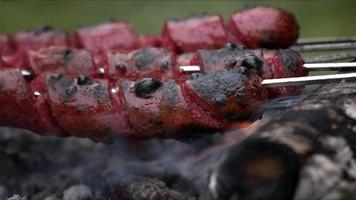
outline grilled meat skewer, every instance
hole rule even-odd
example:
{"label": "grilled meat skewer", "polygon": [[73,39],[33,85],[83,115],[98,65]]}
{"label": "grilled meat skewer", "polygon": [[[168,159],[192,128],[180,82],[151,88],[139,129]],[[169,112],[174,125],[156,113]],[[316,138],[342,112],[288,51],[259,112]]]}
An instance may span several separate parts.
{"label": "grilled meat skewer", "polygon": [[[238,46],[232,43],[227,43],[222,49],[214,50],[200,50],[187,58],[186,57],[184,62],[172,52],[168,50],[160,48],[145,48],[136,50],[129,52],[108,52],[103,56],[98,59],[96,54],[92,54],[84,50],[80,50],[63,47],[54,47],[46,48],[34,51],[29,49],[22,57],[22,60],[17,60],[18,63],[22,63],[25,68],[31,71],[32,75],[35,76],[47,71],[54,71],[59,70],[67,74],[86,75],[97,77],[103,77],[111,79],[115,79],[118,77],[124,77],[132,79],[137,79],[145,77],[152,77],[161,80],[169,80],[173,78],[180,83],[187,78],[193,73],[182,72],[179,68],[179,64],[196,65],[201,66],[199,73],[207,73],[228,68],[243,66],[249,68],[256,68],[259,72],[262,79],[269,79],[291,77],[305,76],[307,71],[303,66],[303,61],[299,55],[293,51],[289,50],[269,50],[265,49],[249,50],[242,46]],[[298,93],[301,88],[291,87],[282,87],[278,88],[269,89],[272,96],[276,96],[288,94]],[[16,65],[11,68],[17,68]]]}
{"label": "grilled meat skewer", "polygon": [[[278,8],[268,7],[256,7],[242,10],[233,14],[226,24],[220,14],[202,15],[196,15],[184,20],[167,20],[164,25],[160,36],[150,35],[139,35],[128,22],[110,21],[93,26],[83,27],[77,28],[72,38],[65,31],[57,31],[48,26],[32,31],[30,30],[19,32],[11,36],[4,34],[0,34],[0,55],[4,56],[7,61],[16,60],[26,50],[38,50],[36,49],[52,46],[62,46],[73,47],[87,50],[94,53],[101,54],[111,50],[132,50],[150,46],[167,48],[177,53],[192,52],[202,49],[215,49],[223,47],[225,43],[230,42],[244,45],[250,48],[287,48],[295,43],[299,33],[299,26],[293,14]],[[15,53],[20,55],[13,56]]]}
{"label": "grilled meat skewer", "polygon": [[[242,68],[233,68],[202,75],[188,80],[182,86],[173,80],[164,82],[153,78],[145,78],[135,81],[124,79],[113,83],[103,79],[93,79],[81,76],[76,77],[59,73],[46,73],[42,74],[28,84],[18,69],[3,69],[0,74],[1,84],[0,97],[1,125],[29,129],[38,133],[64,136],[69,135],[87,137],[97,141],[102,141],[122,135],[138,139],[146,139],[154,137],[180,137],[182,133],[196,134],[203,130],[217,131],[227,129],[230,125],[228,119],[236,120],[241,115],[249,114],[268,98],[265,90],[259,87],[261,80],[259,76],[253,72],[248,73]],[[221,85],[213,84],[220,81]]]}
{"label": "grilled meat skewer", "polygon": [[[206,64],[209,73],[196,73],[189,76],[175,74],[169,80],[170,72],[153,77],[155,70],[160,71],[162,62],[172,58],[164,54],[163,58],[156,55],[163,49],[148,48],[132,52],[127,54],[127,68],[142,70],[132,75],[128,74],[117,74],[107,79],[97,78],[88,76],[92,70],[80,65],[92,59],[80,50],[71,52],[75,54],[63,60],[67,53],[63,48],[48,48],[37,52],[58,52],[53,54],[43,54],[56,56],[42,57],[37,54],[29,54],[42,59],[36,60],[32,56],[29,60],[36,64],[31,67],[37,74],[32,81],[25,80],[21,73],[21,69],[11,68],[3,68],[0,73],[0,125],[30,129],[37,133],[64,136],[70,135],[90,138],[96,141],[105,141],[120,136],[124,136],[137,139],[147,139],[155,137],[168,138],[186,137],[209,132],[223,131],[231,127],[238,127],[240,123],[246,120],[255,120],[259,115],[259,106],[270,97],[270,92],[260,86],[264,72],[270,63],[257,56],[251,51],[228,44],[222,49],[216,51],[210,62],[205,56],[197,57],[203,68]],[[289,59],[283,59],[279,62],[272,62],[275,66],[282,63],[286,71],[302,66],[302,62],[295,52],[281,50],[276,51],[275,55],[290,54]],[[242,59],[241,64],[227,65],[223,68],[226,58]],[[208,63],[216,62],[215,71]],[[292,74],[291,70],[280,75]],[[118,61],[122,62],[122,58],[120,54]],[[240,56],[246,56],[245,62]],[[275,73],[281,70],[270,70]],[[85,75],[81,72],[90,72]],[[113,66],[120,64],[114,62]],[[251,55],[255,60],[251,61]],[[137,67],[138,62],[141,67]],[[49,69],[46,73],[44,69]],[[214,54],[213,49],[210,53]],[[294,71],[300,73],[300,70]]]}

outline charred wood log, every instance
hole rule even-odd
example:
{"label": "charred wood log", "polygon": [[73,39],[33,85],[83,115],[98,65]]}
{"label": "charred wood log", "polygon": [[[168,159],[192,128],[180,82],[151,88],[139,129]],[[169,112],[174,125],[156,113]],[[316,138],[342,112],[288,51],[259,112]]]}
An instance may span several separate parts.
{"label": "charred wood log", "polygon": [[308,97],[299,105],[291,109],[280,116],[271,119],[253,134],[231,148],[227,156],[213,176],[215,183],[212,188],[220,199],[339,199],[349,199],[356,196],[356,84],[325,85]]}

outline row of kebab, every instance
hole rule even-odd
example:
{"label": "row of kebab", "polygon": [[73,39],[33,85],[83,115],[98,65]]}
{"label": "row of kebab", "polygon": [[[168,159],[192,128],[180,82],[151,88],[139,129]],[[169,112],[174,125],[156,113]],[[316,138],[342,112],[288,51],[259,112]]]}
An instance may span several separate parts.
{"label": "row of kebab", "polygon": [[[0,126],[5,126],[28,129],[41,135],[72,136],[85,137],[100,142],[106,142],[122,136],[134,139],[167,138],[184,138],[225,131],[229,129],[243,127],[248,122],[258,119],[261,115],[261,105],[270,99],[285,95],[294,95],[300,93],[301,87],[294,87],[263,88],[260,82],[265,79],[304,76],[308,73],[299,54],[287,48],[295,43],[298,37],[299,26],[293,14],[281,9],[269,7],[255,7],[235,12],[226,24],[219,14],[207,15],[196,15],[183,20],[169,20],[165,22],[161,35],[138,35],[127,22],[111,21],[94,26],[78,28],[72,36],[65,32],[46,27],[36,30],[23,31],[12,35],[0,34]],[[200,65],[200,72],[184,72],[179,67],[184,65]]]}

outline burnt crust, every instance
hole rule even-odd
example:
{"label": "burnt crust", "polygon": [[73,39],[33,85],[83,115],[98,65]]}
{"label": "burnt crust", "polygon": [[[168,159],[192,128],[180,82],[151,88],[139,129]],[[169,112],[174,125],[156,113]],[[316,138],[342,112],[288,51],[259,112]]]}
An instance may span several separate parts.
{"label": "burnt crust", "polygon": [[141,80],[136,82],[134,88],[134,92],[136,96],[144,98],[149,98],[151,94],[160,88],[163,84],[162,82],[154,78],[145,78]]}
{"label": "burnt crust", "polygon": [[151,66],[153,64],[155,60],[159,58],[159,55],[154,53],[150,48],[144,48],[144,49],[137,51],[134,56],[135,63],[137,68],[141,70],[146,70],[150,68],[150,64]]}
{"label": "burnt crust", "polygon": [[4,81],[0,76],[0,91],[4,85]]}
{"label": "burnt crust", "polygon": [[218,50],[199,50],[199,54],[202,60],[204,69],[207,72],[213,71],[219,66],[220,70],[223,68],[231,68],[243,66],[255,71],[259,74],[262,74],[262,67],[264,63],[263,59],[258,57],[253,51],[245,49],[245,46],[238,46],[233,43],[226,43],[224,47]]}
{"label": "burnt crust", "polygon": [[284,68],[289,71],[295,71],[299,69],[300,61],[301,59],[297,52],[294,51],[289,49],[281,49],[277,51],[279,51]]}
{"label": "burnt crust", "polygon": [[236,92],[244,89],[245,83],[248,79],[248,75],[247,75],[237,68],[227,69],[213,73],[205,74],[201,74],[199,77],[189,80],[189,84],[190,84],[193,90],[194,90],[205,99],[219,105],[225,102],[225,100],[230,96],[235,95],[239,96],[239,93]]}

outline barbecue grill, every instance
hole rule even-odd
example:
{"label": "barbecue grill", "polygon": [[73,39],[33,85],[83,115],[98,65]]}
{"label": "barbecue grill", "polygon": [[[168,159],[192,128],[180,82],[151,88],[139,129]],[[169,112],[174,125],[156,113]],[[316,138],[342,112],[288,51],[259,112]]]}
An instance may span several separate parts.
{"label": "barbecue grill", "polygon": [[[17,110],[17,97],[8,104],[10,108],[0,107],[0,123],[11,127],[28,129],[48,137],[40,136],[23,129],[1,128],[0,143],[0,200],[38,199],[55,200],[115,199],[142,200],[178,199],[345,199],[355,196],[356,163],[354,155],[356,151],[356,116],[355,83],[356,54],[349,50],[356,49],[356,37],[300,39],[291,49],[303,54],[304,64],[298,54],[290,50],[249,50],[231,43],[212,45],[194,54],[189,52],[176,64],[175,54],[154,46],[164,44],[178,55],[197,47],[189,44],[177,45],[181,38],[161,42],[157,36],[141,36],[135,44],[130,27],[126,24],[113,21],[89,28],[81,28],[75,33],[74,48],[60,47],[56,44],[29,50],[16,44],[16,53],[3,53],[0,60],[5,67],[0,67],[0,103],[3,88],[7,88],[6,81],[18,80],[12,84],[16,91],[29,91],[31,101],[23,100],[35,120],[21,119],[27,111],[12,114],[11,110]],[[249,92],[248,87],[256,87],[261,94],[248,96],[262,102],[251,105],[240,104],[220,109],[226,104],[228,93],[218,93],[206,104],[204,89],[212,79],[211,90],[226,80],[241,85],[242,96]],[[129,46],[107,46],[87,36],[111,28],[111,24],[120,31],[125,30],[123,43],[128,42]],[[77,100],[69,99],[78,94],[90,101],[94,101],[93,112],[87,112],[84,103],[72,113],[89,113],[86,119],[74,114],[66,118],[68,107],[60,107],[67,103],[75,105]],[[164,102],[159,105],[167,122],[148,115],[139,116],[137,108],[154,108],[156,102]],[[277,64],[267,61],[280,61],[280,66],[299,67],[292,75],[283,72],[281,76],[267,76],[262,69],[279,69]],[[42,34],[52,34],[52,29],[45,27],[39,31],[22,33],[26,39],[23,43],[31,43],[30,39]],[[238,55],[242,60],[222,61],[206,58],[206,57]],[[170,110],[172,101],[187,105],[184,109]],[[204,124],[201,127],[186,128],[188,122]],[[125,49],[130,52],[108,52],[110,48]],[[108,128],[104,132],[96,124],[103,121]],[[65,35],[54,31],[60,44]],[[163,37],[168,37],[170,24],[166,24]],[[224,116],[237,110],[245,115]],[[307,56],[307,53],[321,51],[322,55]],[[185,112],[185,117],[176,122],[174,116],[179,116]],[[276,43],[262,43],[263,47],[273,47]],[[207,68],[211,63],[224,69]],[[215,23],[222,18],[206,17]],[[67,136],[88,137],[92,141]],[[201,20],[202,15],[186,20]],[[170,132],[161,132],[160,127],[166,127]],[[248,116],[252,110],[249,106],[256,108],[256,112]],[[308,69],[311,75],[305,76],[304,69]],[[160,96],[156,97],[152,91],[159,91]],[[132,59],[136,62],[130,69]],[[241,83],[240,78],[249,80]],[[235,122],[225,126],[230,120]],[[344,51],[334,53],[335,49]],[[98,130],[93,133],[86,130]],[[34,44],[41,46],[37,40]],[[11,92],[7,97],[12,98]],[[264,54],[271,56],[264,58]]]}

